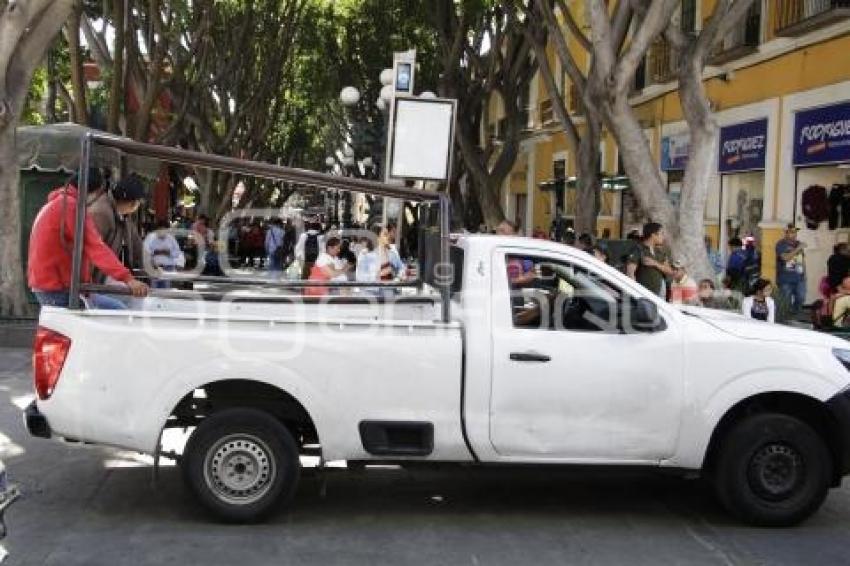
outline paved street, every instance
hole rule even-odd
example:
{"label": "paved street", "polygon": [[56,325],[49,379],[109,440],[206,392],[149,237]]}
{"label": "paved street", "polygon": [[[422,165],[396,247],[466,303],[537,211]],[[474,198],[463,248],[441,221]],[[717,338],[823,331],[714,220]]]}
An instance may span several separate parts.
{"label": "paved street", "polygon": [[67,445],[28,437],[22,426],[18,407],[30,392],[29,351],[0,349],[0,455],[25,495],[9,512],[8,564],[55,565],[232,564],[511,564],[850,564],[850,488],[833,491],[821,512],[804,526],[788,530],[765,530],[742,527],[726,517],[699,483],[654,476],[542,471],[490,470],[407,471],[396,469],[371,469],[364,472],[330,471],[326,476],[326,494],[316,473],[306,473],[291,512],[277,514],[266,525],[228,526],[210,522],[185,491],[176,468],[164,468],[158,490],[151,488],[151,469],[134,455],[108,449]]}

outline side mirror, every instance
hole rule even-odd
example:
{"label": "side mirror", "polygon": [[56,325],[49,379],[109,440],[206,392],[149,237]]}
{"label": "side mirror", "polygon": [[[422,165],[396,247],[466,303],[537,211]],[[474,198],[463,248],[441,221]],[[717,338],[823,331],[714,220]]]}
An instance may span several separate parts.
{"label": "side mirror", "polygon": [[657,306],[653,301],[645,298],[638,298],[633,305],[632,324],[635,329],[639,331],[652,331],[658,329],[661,325],[660,319]]}

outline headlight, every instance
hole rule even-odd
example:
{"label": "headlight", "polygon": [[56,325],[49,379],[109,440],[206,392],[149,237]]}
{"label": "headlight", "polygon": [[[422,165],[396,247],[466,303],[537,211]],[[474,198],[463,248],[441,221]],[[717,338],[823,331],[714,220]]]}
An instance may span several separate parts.
{"label": "headlight", "polygon": [[832,350],[834,355],[844,366],[844,367],[850,371],[850,350],[846,349],[836,349],[838,348]]}

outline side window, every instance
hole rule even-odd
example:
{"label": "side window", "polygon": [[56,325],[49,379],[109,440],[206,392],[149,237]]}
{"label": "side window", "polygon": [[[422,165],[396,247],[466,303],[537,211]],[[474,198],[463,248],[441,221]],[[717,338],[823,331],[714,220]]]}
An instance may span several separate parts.
{"label": "side window", "polygon": [[622,327],[622,308],[624,293],[614,285],[598,275],[581,267],[564,262],[556,262],[546,258],[510,255],[506,259],[508,281],[511,293],[510,305],[514,327],[518,328],[594,332],[620,332]]}

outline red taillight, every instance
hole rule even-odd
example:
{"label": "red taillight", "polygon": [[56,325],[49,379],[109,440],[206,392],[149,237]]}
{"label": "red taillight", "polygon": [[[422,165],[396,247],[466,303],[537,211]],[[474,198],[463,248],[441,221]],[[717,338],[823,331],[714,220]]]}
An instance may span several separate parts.
{"label": "red taillight", "polygon": [[62,370],[67,355],[71,345],[71,341],[68,337],[49,329],[38,327],[36,334],[33,351],[34,386],[39,399],[44,400],[48,399],[53,392]]}

